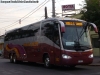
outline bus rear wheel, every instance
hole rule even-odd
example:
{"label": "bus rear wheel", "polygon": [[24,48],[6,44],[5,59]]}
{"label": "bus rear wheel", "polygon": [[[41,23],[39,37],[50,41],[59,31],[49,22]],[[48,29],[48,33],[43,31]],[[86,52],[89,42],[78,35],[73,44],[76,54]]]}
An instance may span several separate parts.
{"label": "bus rear wheel", "polygon": [[68,66],[70,65],[66,66],[70,68],[75,68],[76,66],[77,65],[72,65]]}
{"label": "bus rear wheel", "polygon": [[71,65],[70,68],[75,68],[77,66],[75,65]]}
{"label": "bus rear wheel", "polygon": [[13,56],[13,63],[17,63],[17,59],[16,61],[17,58],[15,53]]}
{"label": "bus rear wheel", "polygon": [[13,55],[10,54],[10,62],[13,63]]}
{"label": "bus rear wheel", "polygon": [[50,68],[51,67],[50,63],[50,59],[48,55],[46,55],[44,59],[44,65],[46,68]]}

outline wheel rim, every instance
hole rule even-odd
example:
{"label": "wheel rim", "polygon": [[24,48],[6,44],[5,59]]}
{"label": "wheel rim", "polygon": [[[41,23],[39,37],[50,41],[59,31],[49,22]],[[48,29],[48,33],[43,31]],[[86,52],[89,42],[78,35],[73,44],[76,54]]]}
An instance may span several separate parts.
{"label": "wheel rim", "polygon": [[10,62],[13,62],[13,58],[11,54],[10,57]]}
{"label": "wheel rim", "polygon": [[14,54],[13,61],[15,64],[16,62],[16,56]]}
{"label": "wheel rim", "polygon": [[45,60],[45,66],[48,67],[49,65],[50,60],[51,59],[47,58]]}
{"label": "wheel rim", "polygon": [[12,54],[10,57],[11,61],[12,59]]}
{"label": "wheel rim", "polygon": [[16,59],[14,58],[13,60],[15,64],[16,60]]}

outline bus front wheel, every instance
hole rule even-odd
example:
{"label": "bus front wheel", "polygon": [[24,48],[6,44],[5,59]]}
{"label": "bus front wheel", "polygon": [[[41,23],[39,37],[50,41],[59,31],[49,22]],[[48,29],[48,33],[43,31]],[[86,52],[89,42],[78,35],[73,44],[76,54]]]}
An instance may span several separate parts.
{"label": "bus front wheel", "polygon": [[44,65],[46,68],[50,68],[51,67],[50,63],[50,59],[48,55],[46,55],[44,59]]}

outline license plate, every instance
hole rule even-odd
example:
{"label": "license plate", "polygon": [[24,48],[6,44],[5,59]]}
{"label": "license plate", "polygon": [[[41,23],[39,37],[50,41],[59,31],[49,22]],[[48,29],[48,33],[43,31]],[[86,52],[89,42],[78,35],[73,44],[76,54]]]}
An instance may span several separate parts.
{"label": "license plate", "polygon": [[82,63],[84,61],[82,60],[78,60],[78,63]]}

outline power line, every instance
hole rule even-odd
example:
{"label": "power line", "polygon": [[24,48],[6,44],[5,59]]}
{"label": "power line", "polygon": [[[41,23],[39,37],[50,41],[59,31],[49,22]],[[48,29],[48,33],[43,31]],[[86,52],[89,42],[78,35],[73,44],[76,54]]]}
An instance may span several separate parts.
{"label": "power line", "polygon": [[45,15],[41,16],[38,20],[42,19],[44,16]]}
{"label": "power line", "polygon": [[40,7],[33,12],[28,16],[22,20],[22,21],[29,17],[30,16],[37,11],[42,7],[48,2],[49,2],[49,0]]}
{"label": "power line", "polygon": [[[34,11],[38,9],[37,8],[41,7],[41,5],[44,5],[42,4],[46,2],[46,0],[43,2],[38,6],[30,12],[20,19],[26,18],[25,17]],[[50,0],[48,0],[48,1],[49,1]]]}
{"label": "power line", "polygon": [[58,4],[62,5],[61,4],[59,0],[57,0]]}
{"label": "power line", "polygon": [[[46,1],[46,0],[43,2],[33,10],[26,15],[13,23],[7,26],[2,28],[3,29],[8,28],[13,26],[19,22],[20,19],[23,21],[24,20],[30,16],[37,11],[42,7],[48,2],[51,0]],[[34,11],[34,12],[33,13],[33,11]],[[13,24],[14,24],[14,25],[13,25]]]}
{"label": "power line", "polygon": [[22,19],[26,17],[28,15],[35,10],[46,1],[46,0],[38,6],[30,12],[23,17],[11,24],[5,27],[6,28],[7,27],[8,28],[13,26],[13,24],[18,23],[20,19]]}

